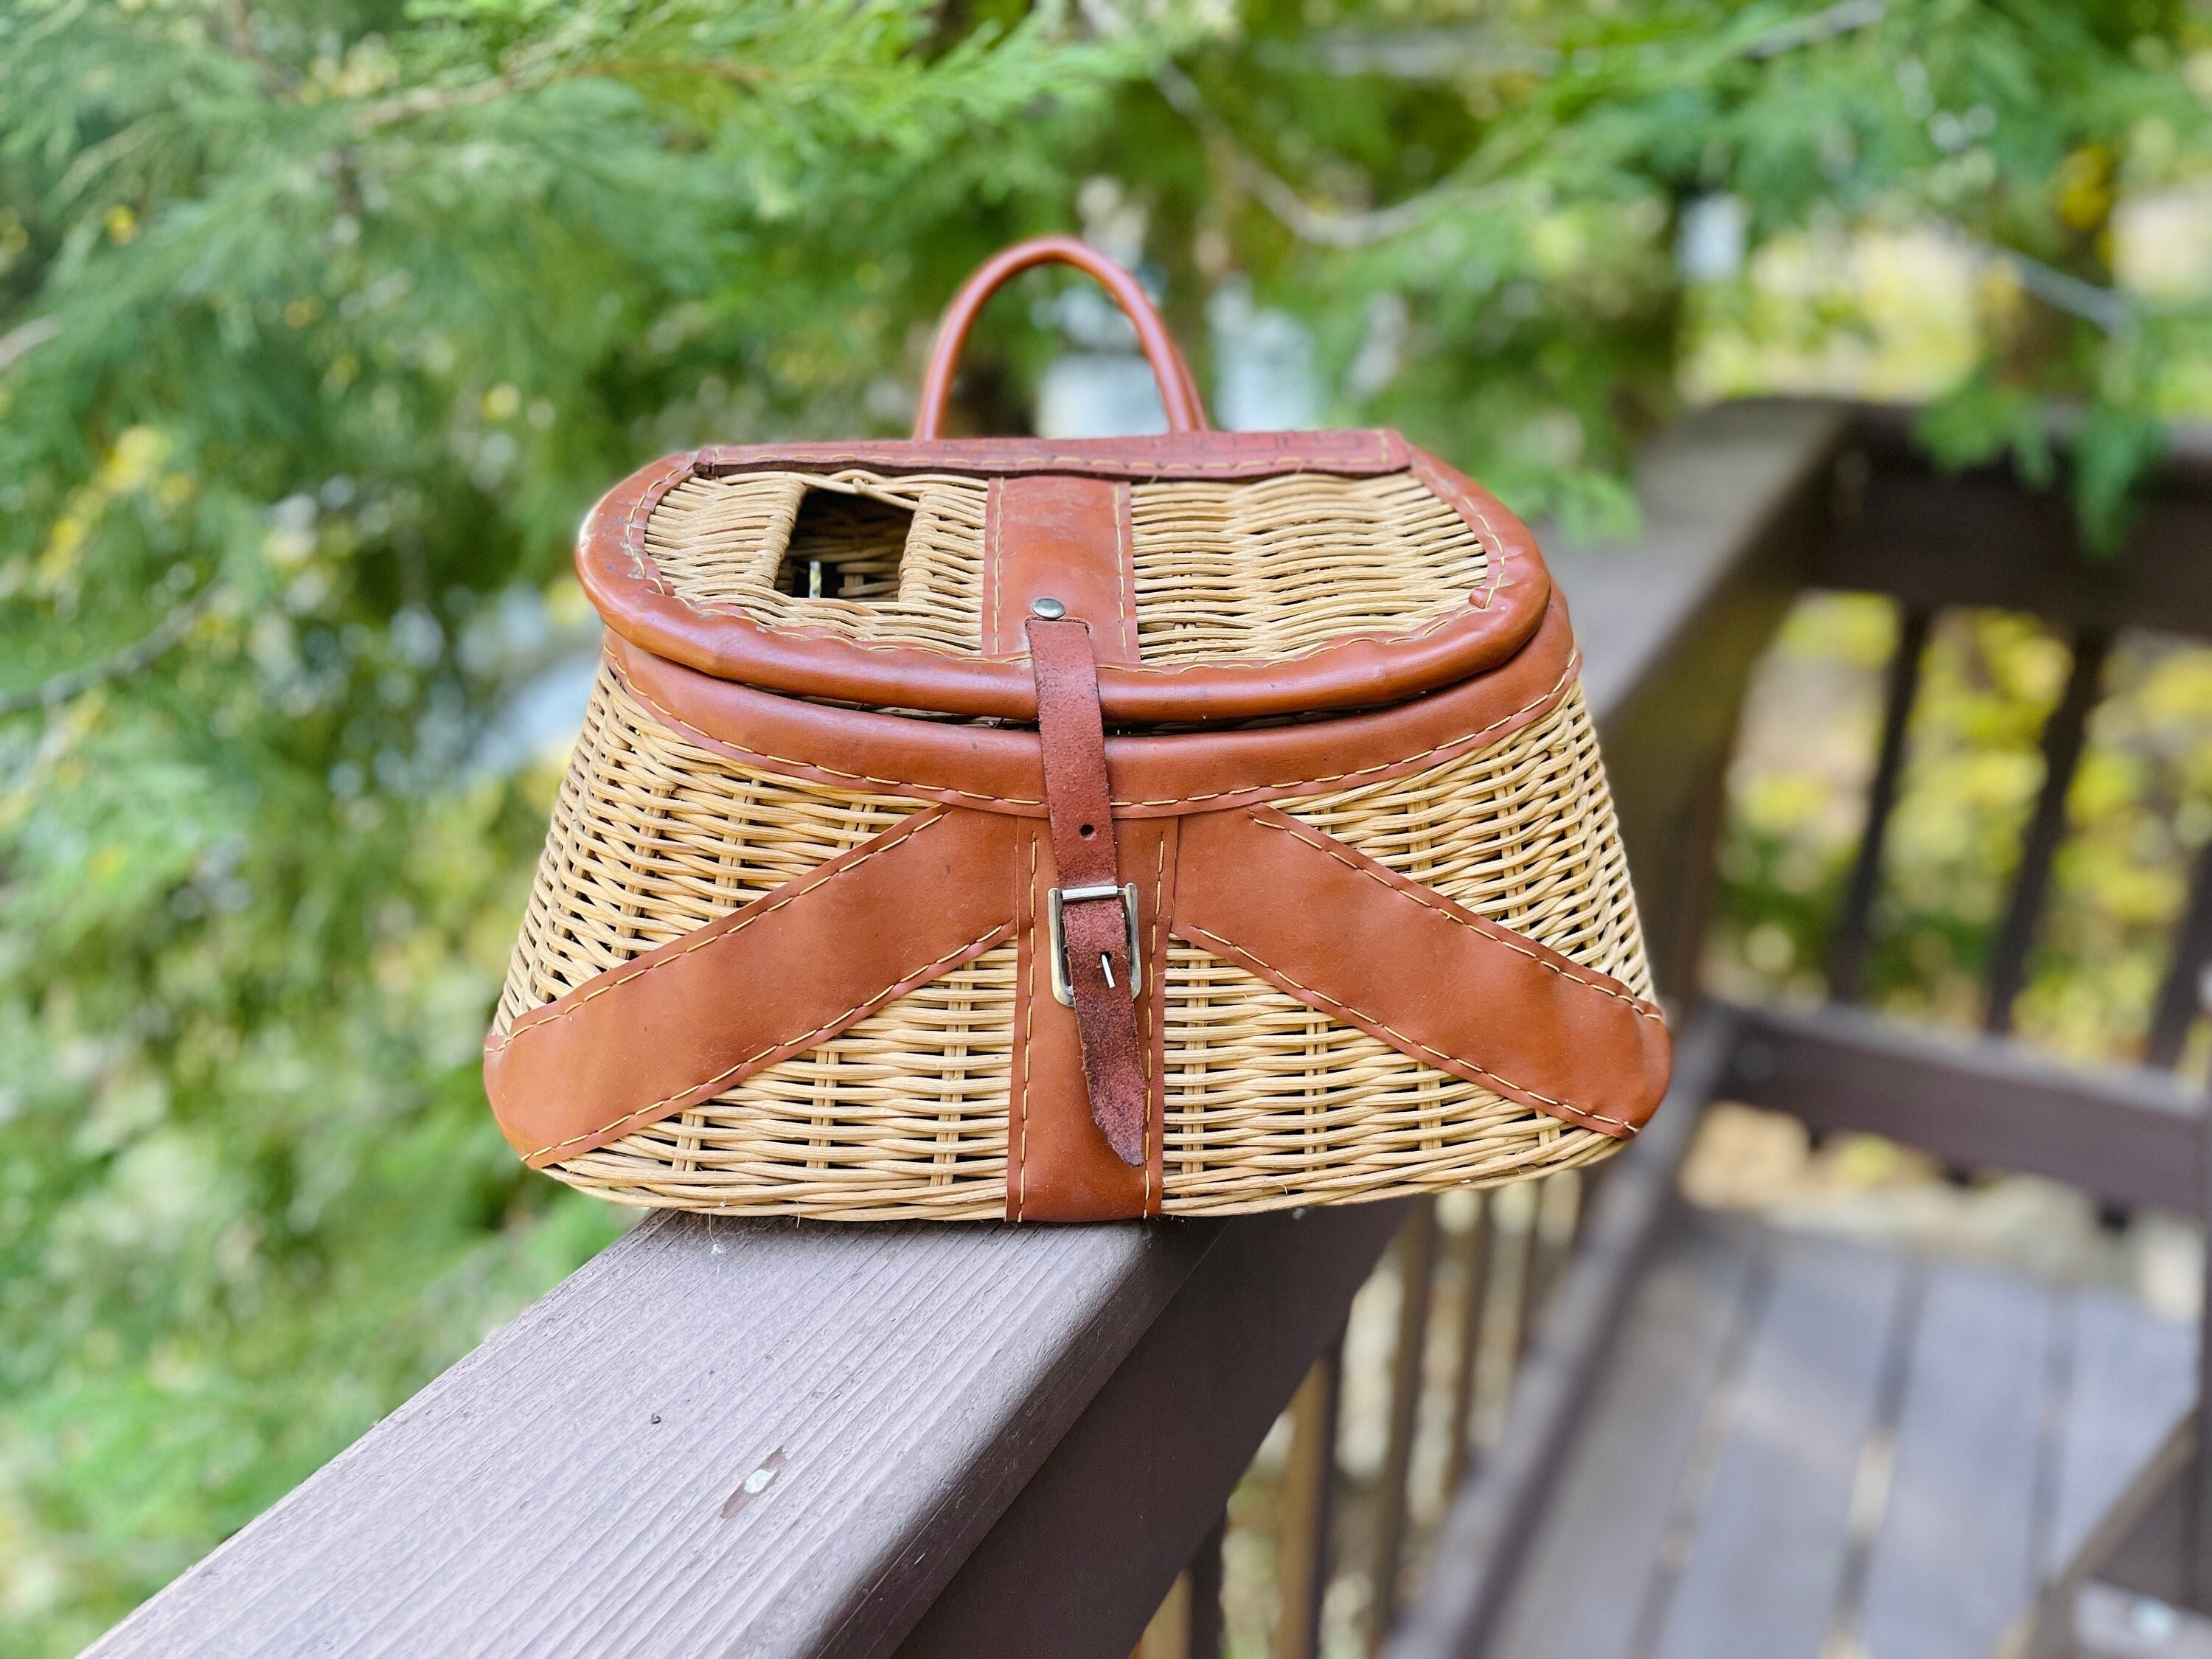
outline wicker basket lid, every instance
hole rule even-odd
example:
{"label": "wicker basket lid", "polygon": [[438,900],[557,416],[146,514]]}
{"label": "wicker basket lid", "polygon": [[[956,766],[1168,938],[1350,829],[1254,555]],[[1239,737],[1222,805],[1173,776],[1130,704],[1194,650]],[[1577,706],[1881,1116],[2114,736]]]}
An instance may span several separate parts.
{"label": "wicker basket lid", "polygon": [[1027,719],[1034,715],[1034,684],[1025,657],[987,648],[993,530],[999,481],[1046,473],[1115,481],[1136,660],[1100,665],[1101,700],[1108,720],[1128,726],[1262,718],[1395,703],[1498,666],[1525,644],[1542,617],[1551,588],[1529,532],[1492,495],[1389,430],[1259,434],[1198,431],[1140,439],[916,441],[711,448],[668,458],[635,474],[604,497],[586,523],[577,557],[583,584],[611,627],[634,644],[702,672],[786,694],[939,715]]}

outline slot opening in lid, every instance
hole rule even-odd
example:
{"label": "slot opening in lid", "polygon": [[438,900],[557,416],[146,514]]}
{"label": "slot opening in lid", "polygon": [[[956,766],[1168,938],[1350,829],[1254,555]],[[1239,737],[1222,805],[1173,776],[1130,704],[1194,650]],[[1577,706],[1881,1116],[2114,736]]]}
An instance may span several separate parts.
{"label": "slot opening in lid", "polygon": [[778,592],[798,598],[825,598],[861,602],[894,600],[899,591],[900,564],[914,521],[913,510],[875,497],[809,487],[802,495],[787,547],[779,563],[774,584]]}

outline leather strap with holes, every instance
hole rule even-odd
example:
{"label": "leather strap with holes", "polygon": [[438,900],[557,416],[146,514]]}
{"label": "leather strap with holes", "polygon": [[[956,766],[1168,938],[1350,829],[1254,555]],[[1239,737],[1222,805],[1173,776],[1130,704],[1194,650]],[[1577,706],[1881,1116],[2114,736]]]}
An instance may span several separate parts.
{"label": "leather strap with holes", "polygon": [[1146,1162],[1146,1084],[1136,1013],[1137,975],[1128,947],[1134,908],[1125,899],[1114,833],[1096,665],[1089,625],[1073,617],[1054,620],[1032,617],[1025,624],[1037,690],[1039,727],[1049,834],[1060,884],[1056,889],[1065,967],[1081,1040],[1082,1065],[1093,1118],[1122,1162],[1139,1167]]}

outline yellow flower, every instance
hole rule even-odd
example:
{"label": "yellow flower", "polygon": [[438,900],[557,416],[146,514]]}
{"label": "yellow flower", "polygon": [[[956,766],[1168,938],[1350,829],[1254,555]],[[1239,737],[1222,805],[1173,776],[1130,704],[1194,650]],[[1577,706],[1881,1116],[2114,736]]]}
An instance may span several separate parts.
{"label": "yellow flower", "polygon": [[2066,157],[2056,175],[2056,206],[2062,219],[2075,230],[2087,232],[2105,222],[2114,200],[2112,183],[2114,157],[2106,146],[2092,144],[2075,150]]}

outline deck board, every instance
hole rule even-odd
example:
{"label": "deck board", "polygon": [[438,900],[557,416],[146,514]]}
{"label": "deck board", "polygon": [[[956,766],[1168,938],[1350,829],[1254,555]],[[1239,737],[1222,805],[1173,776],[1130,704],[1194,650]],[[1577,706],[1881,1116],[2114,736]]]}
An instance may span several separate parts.
{"label": "deck board", "polygon": [[1901,1258],[1857,1245],[1818,1237],[1782,1236],[1759,1323],[1728,1411],[1726,1437],[1686,1564],[1671,1594],[1656,1650],[1660,1659],[1817,1659],[1834,1619],[1848,1555],[1850,1500],[1862,1449],[1873,1423],[1879,1387],[1906,1273]]}
{"label": "deck board", "polygon": [[2051,1446],[2050,1423],[2062,1297],[2051,1288],[2011,1274],[1941,1261],[1929,1267],[1903,1395],[1888,1492],[1880,1514],[1858,1626],[1861,1644],[1873,1659],[1947,1659],[1984,1653],[2033,1595],[2038,1499]]}
{"label": "deck board", "polygon": [[2056,1481],[2055,1513],[2042,1570],[2046,1573],[2074,1554],[2101,1514],[2194,1398],[2195,1334],[2186,1327],[2154,1318],[2135,1303],[2108,1291],[2086,1291],[2073,1297],[2070,1376]]}
{"label": "deck board", "polygon": [[1825,1649],[1876,1659],[1983,1659],[2054,1562],[2070,1551],[2192,1395],[2193,1337],[2119,1294],[2055,1286],[2020,1274],[1783,1231],[1679,1205],[1665,1221],[1602,1383],[1515,1589],[1492,1659],[1819,1659]]}
{"label": "deck board", "polygon": [[1611,1366],[1596,1400],[1585,1440],[1553,1503],[1552,1524],[1563,1537],[1604,1539],[1603,1558],[1595,1562],[1565,1549],[1551,1550],[1532,1563],[1500,1638],[1498,1659],[1623,1659],[1631,1652],[1651,1576],[1711,1390],[1742,1324],[1755,1310],[1757,1227],[1729,1218],[1701,1216],[1678,1207],[1666,1252],[1637,1299],[1618,1350],[1629,1362]]}

